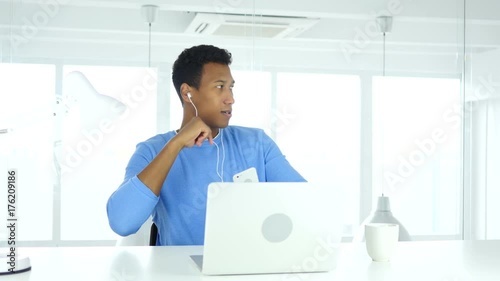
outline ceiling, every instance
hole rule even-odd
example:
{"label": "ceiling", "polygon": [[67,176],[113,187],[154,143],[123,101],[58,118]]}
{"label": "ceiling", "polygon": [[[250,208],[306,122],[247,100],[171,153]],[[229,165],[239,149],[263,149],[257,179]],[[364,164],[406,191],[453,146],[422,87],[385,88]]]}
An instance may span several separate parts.
{"label": "ceiling", "polygon": [[[159,6],[158,18],[151,26],[152,36],[153,60],[161,61],[189,45],[208,43],[226,47],[243,57],[252,57],[252,61],[261,60],[271,65],[286,65],[291,57],[297,57],[297,53],[303,54],[304,60],[297,58],[296,65],[307,63],[323,68],[329,68],[332,61],[322,62],[321,55],[337,56],[343,59],[344,67],[358,67],[356,60],[376,62],[382,51],[382,34],[376,29],[375,18],[381,15],[393,15],[393,29],[386,37],[387,55],[393,54],[392,59],[397,62],[399,57],[415,56],[413,67],[433,61],[442,56],[447,66],[456,65],[457,55],[463,52],[463,43],[466,39],[470,51],[478,53],[497,50],[500,44],[500,1],[488,0],[468,1],[466,12],[467,18],[467,36],[464,38],[464,0],[353,0],[349,1],[331,0],[290,1],[200,0],[141,1],[135,0],[112,1],[60,0],[61,5],[40,6],[39,1],[14,1],[0,0],[0,34],[4,52],[18,57],[33,58],[45,50],[43,57],[61,57],[71,60],[85,57],[85,53],[95,49],[91,56],[97,60],[123,60],[132,62],[143,59],[144,46],[148,44],[148,25],[141,16],[141,5],[152,4]],[[239,14],[248,15],[250,23],[263,22],[263,16],[294,17],[312,18],[317,21],[313,26],[299,34],[288,38],[263,38],[263,28],[256,25],[240,31],[240,36],[201,35],[185,32],[197,13]],[[10,47],[14,37],[16,48]]]}

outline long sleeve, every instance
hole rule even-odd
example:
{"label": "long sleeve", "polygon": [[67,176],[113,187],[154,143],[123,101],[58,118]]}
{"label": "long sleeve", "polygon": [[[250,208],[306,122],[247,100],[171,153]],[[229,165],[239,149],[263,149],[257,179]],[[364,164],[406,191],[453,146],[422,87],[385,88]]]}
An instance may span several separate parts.
{"label": "long sleeve", "polygon": [[149,164],[156,154],[151,148],[143,144],[139,144],[135,152],[131,158],[127,167],[124,181],[116,191],[109,198],[107,204],[107,213],[110,226],[118,235],[126,236],[135,233],[149,217],[159,200],[157,196],[137,178],[137,174]]}

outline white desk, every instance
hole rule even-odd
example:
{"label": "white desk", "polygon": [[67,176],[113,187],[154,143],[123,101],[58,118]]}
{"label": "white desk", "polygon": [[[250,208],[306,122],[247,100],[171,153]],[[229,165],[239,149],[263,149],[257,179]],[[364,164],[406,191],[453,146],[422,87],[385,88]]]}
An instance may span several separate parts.
{"label": "white desk", "polygon": [[18,281],[27,280],[34,281],[59,280],[70,281],[84,280],[88,281],[107,280],[121,281],[144,280],[172,280],[176,281],[195,280],[278,280],[282,281],[309,280],[399,280],[473,281],[500,280],[500,240],[488,241],[450,241],[416,242],[400,242],[392,261],[388,263],[372,262],[366,253],[364,244],[342,243],[339,263],[336,270],[328,273],[298,274],[287,275],[283,274],[243,276],[203,276],[188,256],[202,253],[202,247],[86,247],[32,248],[18,249],[20,253],[29,254],[33,270],[28,272],[0,277],[4,281],[14,280]]}

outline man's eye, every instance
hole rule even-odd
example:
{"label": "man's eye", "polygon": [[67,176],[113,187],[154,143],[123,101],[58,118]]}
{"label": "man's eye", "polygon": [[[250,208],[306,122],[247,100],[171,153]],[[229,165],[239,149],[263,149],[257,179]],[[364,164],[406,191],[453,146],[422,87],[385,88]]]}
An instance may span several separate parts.
{"label": "man's eye", "polygon": [[217,85],[216,88],[222,89],[223,87],[223,85]]}

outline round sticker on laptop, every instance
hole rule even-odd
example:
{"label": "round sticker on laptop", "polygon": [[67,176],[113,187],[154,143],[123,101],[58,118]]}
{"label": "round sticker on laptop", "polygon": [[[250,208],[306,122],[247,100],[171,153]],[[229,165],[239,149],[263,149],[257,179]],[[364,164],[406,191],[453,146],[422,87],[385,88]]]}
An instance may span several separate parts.
{"label": "round sticker on laptop", "polygon": [[262,225],[262,233],[265,239],[273,243],[281,242],[287,239],[291,233],[293,228],[293,224],[291,219],[286,215],[282,213],[277,213],[269,216],[265,219]]}

